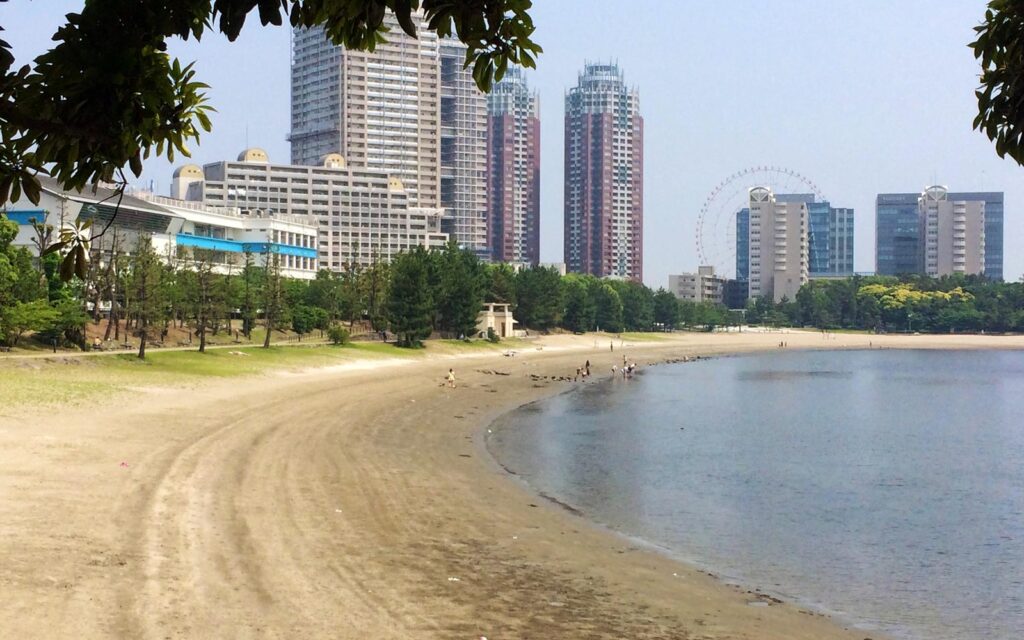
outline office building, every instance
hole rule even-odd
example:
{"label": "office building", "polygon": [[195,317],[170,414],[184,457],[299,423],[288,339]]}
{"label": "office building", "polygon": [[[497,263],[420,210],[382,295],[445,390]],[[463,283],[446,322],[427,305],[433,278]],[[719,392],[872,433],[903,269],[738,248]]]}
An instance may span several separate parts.
{"label": "office building", "polygon": [[564,255],[570,271],[596,275],[621,277],[641,281],[643,273],[643,122],[640,115],[638,90],[626,86],[623,74],[616,64],[588,64],[578,78],[578,84],[567,92],[565,114]]}
{"label": "office building", "polygon": [[477,87],[470,70],[463,68],[467,47],[457,40],[447,37],[441,40],[439,49],[440,61],[441,99],[440,105],[441,205],[446,210],[441,229],[462,246],[484,257],[489,257],[487,231],[487,137],[488,125],[487,98]]}
{"label": "office building", "polygon": [[723,296],[725,280],[723,277],[716,275],[713,266],[698,266],[698,273],[687,273],[676,275],[669,275],[669,289],[678,299],[696,302],[708,302],[718,304],[723,303]]}
{"label": "office building", "polygon": [[999,192],[951,192],[946,187],[934,186],[921,193],[879,194],[876,198],[876,272],[880,275],[901,275],[905,274],[944,275],[955,273],[982,274],[991,279],[1001,279],[1003,274],[1003,194]]}
{"label": "office building", "polygon": [[919,194],[908,194],[880,194],[876,196],[876,261],[875,270],[878,275],[897,275],[921,273],[924,269],[920,243],[920,226],[918,206]]}
{"label": "office building", "polygon": [[925,190],[919,199],[919,213],[921,224],[921,246],[924,260],[923,265],[924,274],[933,277],[956,274],[983,274],[985,267],[985,204],[984,200],[960,201],[951,200],[945,187],[933,186]]}
{"label": "office building", "polygon": [[529,90],[525,76],[519,68],[508,69],[503,79],[494,85],[488,99],[487,154],[487,206],[489,242],[492,260],[537,265],[539,261],[540,153],[539,96]]}
{"label": "office building", "polygon": [[854,274],[853,262],[854,256],[854,209],[832,207],[829,201],[819,201],[814,193],[797,193],[795,194],[775,194],[776,202],[802,202],[807,204],[808,212],[808,269],[810,278],[834,278],[849,277]]}
{"label": "office building", "polygon": [[58,232],[77,221],[92,220],[96,228],[102,228],[114,220],[106,235],[93,243],[92,250],[99,253],[100,261],[109,259],[117,235],[118,253],[131,254],[141,235],[150,236],[156,255],[167,261],[181,261],[186,266],[197,250],[205,250],[217,273],[238,272],[244,264],[244,253],[253,254],[256,264],[263,266],[272,254],[279,256],[282,275],[290,278],[313,279],[319,267],[317,248],[317,224],[308,217],[264,212],[248,214],[235,207],[216,207],[138,192],[122,196],[118,207],[116,191],[104,187],[88,188],[81,191],[67,191],[51,178],[39,176],[42,187],[39,205],[33,205],[24,198],[8,205],[7,216],[20,225],[14,243],[39,250],[33,222],[51,225]]}
{"label": "office building", "polygon": [[777,303],[783,299],[793,300],[798,290],[809,279],[808,260],[808,205],[804,200],[779,201],[768,187],[753,187],[749,191],[749,297],[766,297]]}
{"label": "office building", "polygon": [[446,244],[448,236],[441,231],[442,208],[413,207],[401,181],[381,171],[350,167],[339,154],[329,154],[321,167],[271,164],[265,152],[259,149],[247,149],[233,162],[222,161],[202,166],[188,165],[176,170],[171,193],[183,194],[186,199],[211,205],[238,207],[241,211],[308,216],[319,224],[318,250],[320,266],[340,273],[352,265],[364,266],[389,259],[396,254],[415,246],[439,248]]}
{"label": "office building", "polygon": [[735,228],[736,260],[735,278],[737,282],[742,283],[742,287],[746,288],[749,278],[749,220],[750,212],[749,207],[745,207],[737,211]]}
{"label": "office building", "polygon": [[439,43],[435,33],[421,25],[416,39],[405,35],[392,14],[388,11],[384,22],[390,29],[386,43],[379,43],[373,52],[346,50],[329,42],[321,28],[293,30],[291,74],[291,131],[289,137],[293,165],[323,166],[324,157],[339,153],[351,167],[388,173],[402,181],[410,206],[440,207],[440,76]]}

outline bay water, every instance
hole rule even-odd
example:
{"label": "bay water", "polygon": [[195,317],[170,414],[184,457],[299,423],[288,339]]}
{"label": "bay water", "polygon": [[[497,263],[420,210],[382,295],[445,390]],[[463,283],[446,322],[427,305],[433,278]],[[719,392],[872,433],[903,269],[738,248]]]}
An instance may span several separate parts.
{"label": "bay water", "polygon": [[570,392],[525,407],[500,419],[487,442],[494,457],[536,489],[582,511],[586,516],[621,533],[655,544],[674,556],[713,571],[722,578],[824,611],[857,628],[915,640],[1018,640],[1024,637],[1024,352],[990,351],[868,350],[856,351],[786,352],[714,359],[653,367],[628,380],[617,377],[579,386]]}

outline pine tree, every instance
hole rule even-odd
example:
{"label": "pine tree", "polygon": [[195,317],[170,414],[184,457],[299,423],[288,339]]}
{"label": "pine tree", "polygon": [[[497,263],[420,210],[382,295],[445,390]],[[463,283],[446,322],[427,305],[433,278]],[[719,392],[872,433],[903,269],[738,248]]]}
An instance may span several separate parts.
{"label": "pine tree", "polygon": [[398,336],[399,345],[405,347],[417,347],[431,334],[431,323],[433,312],[433,302],[430,294],[428,273],[430,257],[422,247],[417,247],[409,252],[397,255],[391,265],[390,289],[387,306],[387,316],[391,330]]}

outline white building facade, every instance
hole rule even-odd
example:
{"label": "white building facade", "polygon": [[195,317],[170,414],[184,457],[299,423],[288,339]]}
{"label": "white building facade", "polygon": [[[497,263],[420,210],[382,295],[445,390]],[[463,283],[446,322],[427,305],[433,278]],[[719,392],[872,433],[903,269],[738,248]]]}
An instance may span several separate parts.
{"label": "white building facade", "polygon": [[697,273],[687,273],[669,276],[669,289],[678,299],[696,302],[709,302],[719,304],[723,303],[723,291],[726,279],[715,274],[713,266],[700,266]]}
{"label": "white building facade", "polygon": [[985,200],[966,201],[950,200],[946,187],[934,186],[925,190],[918,200],[925,274],[934,277],[956,274],[981,274],[985,272],[985,221]]}
{"label": "white building facade", "polygon": [[210,205],[236,207],[243,211],[308,216],[318,224],[319,234],[316,247],[321,267],[340,273],[353,265],[366,266],[391,259],[396,254],[416,246],[439,249],[447,243],[449,236],[441,231],[442,209],[411,206],[402,182],[384,172],[350,167],[340,155],[329,153],[321,166],[274,165],[260,149],[248,149],[238,156],[238,160],[213,163],[204,166],[188,165],[176,170],[171,192],[184,194],[186,199]]}
{"label": "white building facade", "polygon": [[245,264],[245,254],[250,254],[255,266],[265,266],[270,256],[278,256],[282,275],[289,278],[313,279],[319,267],[316,245],[318,235],[316,223],[303,216],[275,215],[246,215],[237,208],[214,207],[138,192],[123,196],[118,208],[116,192],[104,187],[69,193],[51,179],[42,177],[43,189],[39,205],[32,205],[25,199],[8,204],[8,216],[20,225],[16,244],[37,250],[39,243],[33,222],[53,226],[55,233],[79,220],[92,220],[97,233],[106,227],[108,232],[93,242],[92,248],[105,260],[113,251],[116,243],[118,252],[130,256],[141,235],[148,235],[157,254],[166,261],[187,264],[197,250],[204,250],[218,273],[236,272]]}
{"label": "white building facade", "polygon": [[806,202],[800,201],[778,202],[770,188],[765,187],[754,187],[749,190],[749,297],[766,297],[777,303],[783,299],[794,300],[798,289],[809,280],[808,253],[808,207]]}
{"label": "white building facade", "polygon": [[387,42],[378,44],[373,52],[346,50],[328,41],[322,28],[294,29],[293,36],[291,75],[291,163],[297,165],[322,165],[327,154],[340,154],[354,167],[384,172],[400,179],[404,184],[410,204],[429,208],[441,206],[440,179],[441,85],[439,43],[436,34],[420,23],[417,38],[406,36],[389,11],[384,20],[390,31],[386,36]]}

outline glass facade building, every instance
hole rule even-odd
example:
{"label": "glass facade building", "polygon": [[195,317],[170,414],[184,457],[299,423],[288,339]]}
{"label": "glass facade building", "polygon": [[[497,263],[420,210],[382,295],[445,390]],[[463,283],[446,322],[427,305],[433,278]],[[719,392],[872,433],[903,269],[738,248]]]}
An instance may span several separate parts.
{"label": "glass facade building", "polygon": [[748,207],[745,207],[736,212],[736,280],[745,283],[749,281],[749,223],[750,211]]}
{"label": "glass facade building", "polygon": [[[919,205],[920,193],[892,193],[876,195],[876,273],[880,275],[893,275],[925,273],[925,263],[921,215]],[[948,192],[947,200],[961,202],[984,202],[984,235],[984,276],[998,281],[1003,278],[1003,242],[1004,196],[1003,192]]]}

